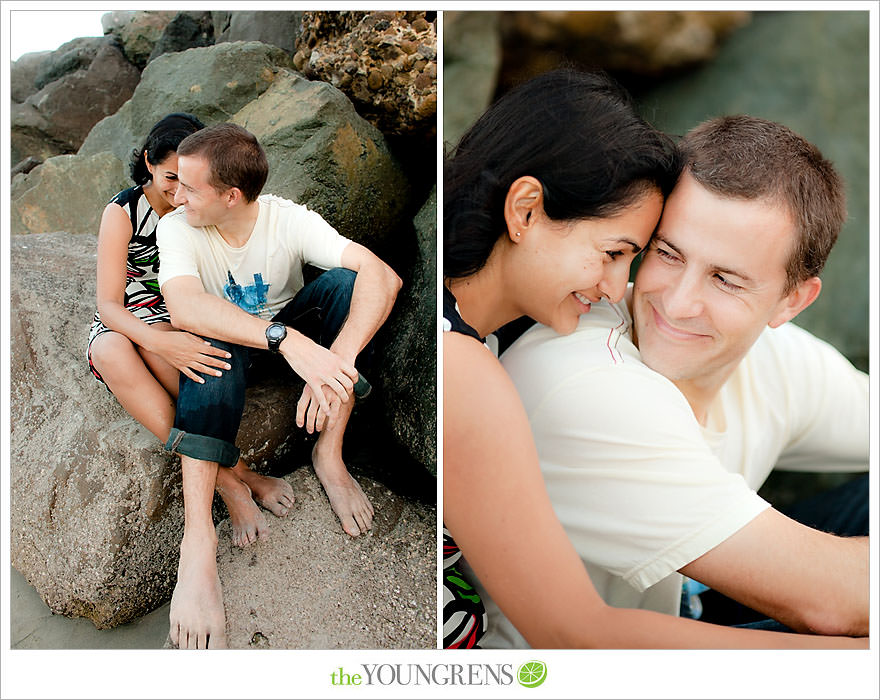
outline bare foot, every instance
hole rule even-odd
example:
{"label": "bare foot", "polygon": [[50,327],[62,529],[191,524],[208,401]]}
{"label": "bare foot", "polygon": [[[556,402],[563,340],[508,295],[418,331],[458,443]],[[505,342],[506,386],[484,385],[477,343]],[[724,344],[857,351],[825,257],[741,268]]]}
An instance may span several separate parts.
{"label": "bare foot", "polygon": [[331,450],[322,451],[317,443],[311,454],[316,473],[329,499],[331,507],[339,519],[345,532],[355,537],[371,528],[374,510],[359,484],[348,472],[340,455]]}
{"label": "bare foot", "polygon": [[243,548],[258,540],[265,539],[269,533],[269,527],[265,517],[253,499],[251,489],[236,476],[233,470],[223,467],[219,467],[217,476],[216,489],[226,505],[229,512],[232,529],[232,542],[237,546]]}
{"label": "bare foot", "polygon": [[295,500],[293,490],[289,483],[279,478],[261,475],[247,467],[240,459],[232,470],[235,475],[250,488],[254,499],[257,503],[279,517],[283,517],[287,515]]}
{"label": "bare foot", "polygon": [[216,538],[194,539],[190,541],[185,540],[181,542],[177,584],[174,590],[170,607],[170,640],[180,649],[205,649],[226,648],[225,616],[220,582],[217,571],[216,556]]}

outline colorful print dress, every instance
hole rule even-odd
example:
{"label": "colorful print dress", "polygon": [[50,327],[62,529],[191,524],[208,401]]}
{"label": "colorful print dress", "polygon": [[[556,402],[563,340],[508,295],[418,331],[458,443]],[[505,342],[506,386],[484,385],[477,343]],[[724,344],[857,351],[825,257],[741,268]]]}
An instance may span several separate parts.
{"label": "colorful print dress", "polygon": [[[120,205],[128,215],[132,225],[132,235],[128,248],[124,302],[125,307],[138,318],[149,324],[170,320],[158,283],[159,258],[156,240],[156,230],[160,217],[151,207],[142,187],[138,185],[118,193],[110,202]],[[91,371],[98,380],[104,381],[91,362],[91,344],[100,334],[112,330],[103,325],[96,310],[89,334],[87,355]]]}

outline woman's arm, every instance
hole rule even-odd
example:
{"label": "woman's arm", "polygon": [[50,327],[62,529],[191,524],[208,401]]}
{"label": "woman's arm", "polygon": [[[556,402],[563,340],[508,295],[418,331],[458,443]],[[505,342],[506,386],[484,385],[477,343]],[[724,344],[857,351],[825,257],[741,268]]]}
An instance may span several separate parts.
{"label": "woman's arm", "polygon": [[606,605],[595,590],[582,563],[555,514],[546,492],[528,420],[513,384],[498,361],[477,340],[455,333],[444,333],[444,413],[444,521],[467,560],[495,602],[534,648],[827,648],[838,647],[867,648],[867,640],[800,635],[722,627],[643,610],[618,609]]}
{"label": "woman's arm", "polygon": [[196,381],[203,381],[194,371],[219,374],[219,369],[226,367],[226,361],[219,359],[229,357],[225,351],[212,347],[204,340],[188,333],[172,332],[151,326],[134,315],[124,306],[128,250],[129,243],[133,234],[129,217],[119,205],[111,203],[104,208],[98,236],[96,297],[98,310],[102,323],[107,327],[126,336],[135,344],[157,354],[174,367]]}

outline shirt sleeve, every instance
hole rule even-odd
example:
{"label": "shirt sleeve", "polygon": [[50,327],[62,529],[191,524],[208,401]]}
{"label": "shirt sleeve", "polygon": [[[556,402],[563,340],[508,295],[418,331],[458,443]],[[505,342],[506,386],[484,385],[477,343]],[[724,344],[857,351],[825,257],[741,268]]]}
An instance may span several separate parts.
{"label": "shirt sleeve", "polygon": [[771,384],[772,377],[786,385],[774,391],[774,398],[783,397],[791,430],[788,442],[775,468],[798,471],[861,471],[869,469],[869,376],[856,368],[835,348],[794,324],[789,323],[767,332],[767,338],[760,348],[759,360],[774,369],[765,384]]}
{"label": "shirt sleeve", "polygon": [[190,232],[190,227],[185,223],[184,215],[171,212],[160,219],[157,229],[157,245],[159,250],[160,266],[158,277],[160,288],[169,280],[175,277],[186,275],[194,276],[200,278],[198,268],[196,251]]}
{"label": "shirt sleeve", "polygon": [[548,492],[559,519],[582,558],[622,578],[641,592],[715,547],[770,506],[751,489],[740,475],[728,472],[708,448],[687,402],[677,389],[663,377],[643,367],[624,364],[584,370],[549,392],[529,415]]}
{"label": "shirt sleeve", "polygon": [[301,205],[296,205],[296,214],[290,220],[288,228],[289,243],[293,246],[295,255],[304,262],[325,270],[341,266],[342,254],[344,249],[351,241],[340,234],[319,214]]}

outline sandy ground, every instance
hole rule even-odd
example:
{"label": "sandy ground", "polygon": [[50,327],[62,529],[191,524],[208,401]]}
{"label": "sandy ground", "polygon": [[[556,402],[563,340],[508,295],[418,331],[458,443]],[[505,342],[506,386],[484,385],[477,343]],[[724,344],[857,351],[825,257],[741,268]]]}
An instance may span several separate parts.
{"label": "sandy ground", "polygon": [[[377,513],[371,532],[355,539],[343,533],[312,470],[303,468],[285,477],[293,487],[297,502],[288,518],[279,519],[267,512],[271,530],[269,539],[242,550],[231,545],[229,520],[218,523],[218,569],[223,586],[230,648],[321,649],[435,649],[436,609],[436,509],[399,496],[372,479],[359,478]],[[98,630],[90,620],[53,614],[22,574],[11,569],[11,649],[168,649],[168,604],[133,622],[110,630]]]}
{"label": "sandy ground", "polygon": [[10,567],[11,625],[10,643],[12,649],[161,649],[166,641],[168,630],[168,608],[167,604],[134,622],[108,630],[98,630],[91,621],[83,618],[70,618],[52,613],[36,591],[20,573]]}

